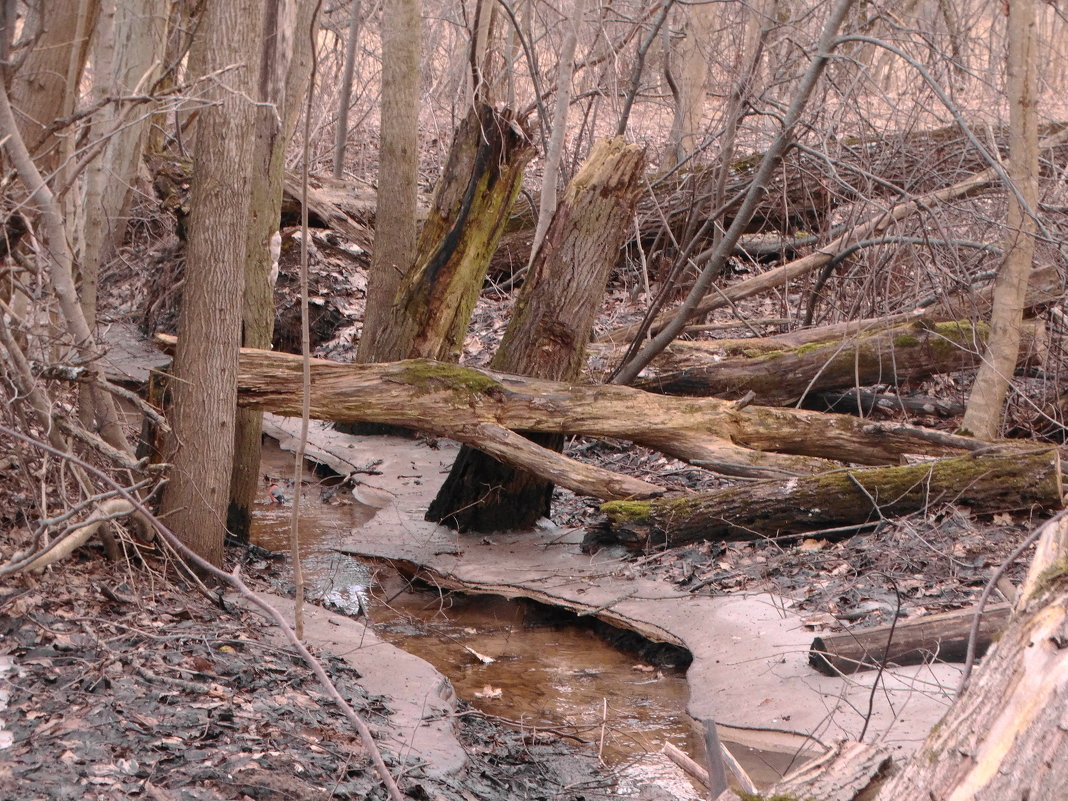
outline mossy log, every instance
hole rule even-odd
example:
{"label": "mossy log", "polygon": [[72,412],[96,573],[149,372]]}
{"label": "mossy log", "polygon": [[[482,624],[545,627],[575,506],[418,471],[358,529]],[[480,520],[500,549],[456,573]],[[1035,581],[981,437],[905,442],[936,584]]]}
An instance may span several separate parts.
{"label": "mossy log", "polygon": [[[675,357],[673,368],[632,382],[633,387],[666,394],[739,398],[753,391],[755,402],[767,405],[792,405],[809,394],[825,390],[877,384],[897,385],[936,374],[974,368],[980,361],[989,330],[987,323],[972,324],[968,320],[937,322],[922,319],[847,336],[792,345],[790,335],[750,340],[734,340],[727,344],[727,358],[718,356],[725,350],[719,343],[681,343],[671,352]],[[1025,366],[1042,364],[1044,356],[1044,328],[1040,321],[1024,321],[1018,365]],[[678,365],[683,353],[690,364]]]}
{"label": "mossy log", "polygon": [[648,501],[624,501],[602,504],[605,521],[588,536],[587,545],[620,544],[639,549],[662,544],[673,546],[705,540],[748,540],[864,524],[887,517],[916,513],[939,501],[951,501],[981,513],[1057,508],[1061,505],[1062,487],[1059,458],[1055,450],[1026,453],[1013,450],[1002,453],[984,453],[904,466],[845,470],[782,481],[759,482],[683,498]]}
{"label": "mossy log", "polygon": [[[528,431],[625,439],[727,475],[770,477],[812,474],[838,467],[837,460],[863,464],[898,464],[903,454],[954,455],[987,447],[986,442],[905,425],[877,424],[843,415],[737,404],[717,399],[662,396],[620,386],[574,385],[472,369],[424,359],[380,364],[347,364],[311,359],[311,417],[338,422],[370,422],[412,428],[459,441],[581,493],[601,498],[657,495],[659,487],[602,471],[620,482],[606,496],[598,483],[584,489],[569,475],[558,476],[544,467],[529,464],[534,453],[567,474],[577,462],[533,445],[514,431]],[[252,349],[240,350],[238,404],[287,416],[301,415],[302,361],[299,356]],[[172,348],[176,338],[157,334],[156,342]]]}

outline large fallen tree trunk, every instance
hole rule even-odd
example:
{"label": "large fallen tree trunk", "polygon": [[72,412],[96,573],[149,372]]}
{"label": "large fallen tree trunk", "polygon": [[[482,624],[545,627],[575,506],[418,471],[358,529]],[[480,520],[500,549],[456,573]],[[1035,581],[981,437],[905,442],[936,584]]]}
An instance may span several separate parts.
{"label": "large fallen tree trunk", "polygon": [[[896,385],[936,374],[972,368],[978,365],[990,327],[984,323],[973,324],[967,321],[932,322],[923,319],[836,339],[787,347],[787,337],[752,340],[750,348],[726,358],[717,358],[718,342],[685,343],[671,352],[677,356],[683,352],[691,363],[635,380],[632,387],[665,394],[735,398],[754,392],[754,402],[769,405],[789,405],[810,394],[825,390],[876,384]],[[1019,366],[1034,366],[1042,363],[1044,330],[1039,321],[1026,321],[1021,339]],[[748,340],[735,340],[731,343],[745,344]]]}
{"label": "large fallen tree trunk", "polygon": [[[486,451],[482,439],[495,430],[496,450],[511,449],[516,430],[626,439],[725,474],[762,477],[812,474],[839,466],[831,459],[863,464],[895,464],[905,454],[948,455],[986,448],[987,443],[910,426],[877,424],[846,416],[799,410],[743,405],[711,398],[683,398],[657,395],[619,386],[583,386],[505,375],[426,360],[378,364],[344,364],[311,359],[311,417],[341,422],[376,422],[407,427],[450,438]],[[289,416],[301,415],[302,363],[300,356],[253,349],[241,349],[238,401],[241,405]],[[536,472],[524,452],[507,455],[501,460]],[[172,347],[176,338],[157,334],[157,342]],[[655,493],[656,488],[644,483],[644,490],[634,494]],[[544,475],[564,487],[573,482]]]}
{"label": "large fallen tree trunk", "polygon": [[612,543],[640,549],[665,543],[671,546],[706,540],[753,539],[859,525],[887,517],[914,513],[940,501],[951,501],[982,513],[1059,508],[1062,488],[1059,458],[1055,450],[1025,453],[1013,450],[1002,453],[984,453],[905,466],[847,470],[780,481],[759,482],[678,499],[609,502],[600,507],[607,520],[587,536],[589,548]]}

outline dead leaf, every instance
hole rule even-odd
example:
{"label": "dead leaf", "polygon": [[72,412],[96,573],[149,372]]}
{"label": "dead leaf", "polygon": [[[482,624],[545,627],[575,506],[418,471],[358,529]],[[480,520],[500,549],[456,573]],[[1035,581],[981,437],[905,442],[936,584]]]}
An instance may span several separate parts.
{"label": "dead leaf", "polygon": [[499,699],[503,697],[503,690],[486,684],[481,691],[477,691],[474,693],[475,697],[482,699]]}
{"label": "dead leaf", "polygon": [[484,664],[489,664],[494,663],[497,659],[481,654],[468,646],[463,646],[466,651],[467,651],[477,659]]}

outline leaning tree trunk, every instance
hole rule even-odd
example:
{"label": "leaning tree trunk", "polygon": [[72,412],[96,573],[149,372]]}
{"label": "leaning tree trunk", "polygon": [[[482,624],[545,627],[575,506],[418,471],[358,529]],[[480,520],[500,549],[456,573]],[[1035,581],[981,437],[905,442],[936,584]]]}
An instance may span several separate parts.
{"label": "leaning tree trunk", "polygon": [[510,114],[499,112],[484,104],[472,110],[458,128],[429,214],[419,238],[415,266],[403,280],[390,310],[390,319],[381,336],[394,342],[392,351],[399,356],[432,358],[447,362],[458,360],[469,319],[510,208],[520,186],[524,167],[534,153],[526,134]]}
{"label": "leaning tree trunk", "polygon": [[[579,378],[585,361],[585,348],[608,277],[628,232],[628,222],[634,209],[644,158],[640,149],[619,138],[599,141],[584,166],[571,182],[531,266],[506,334],[490,366],[495,370],[562,381]],[[506,465],[468,446],[461,450],[446,481],[429,507],[426,518],[460,530],[486,531],[529,528],[549,511],[553,485],[544,479]],[[562,451],[563,435],[529,435],[543,447]]]}

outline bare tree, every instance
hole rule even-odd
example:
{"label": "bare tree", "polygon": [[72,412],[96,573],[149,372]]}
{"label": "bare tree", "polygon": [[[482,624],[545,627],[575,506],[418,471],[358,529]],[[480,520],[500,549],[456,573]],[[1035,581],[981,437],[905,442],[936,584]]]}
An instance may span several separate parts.
{"label": "bare tree", "polygon": [[391,306],[402,279],[414,262],[417,232],[416,211],[418,180],[418,123],[420,72],[421,0],[386,0],[383,10],[382,25],[383,62],[377,210],[374,246],[368,284],[366,309],[357,359],[362,362],[384,361],[395,357],[395,345],[389,340],[387,328]]}
{"label": "bare tree", "polygon": [[[285,156],[308,85],[312,57],[312,42],[316,28],[314,0],[272,0],[266,4],[266,26],[260,47],[262,56],[257,80],[257,106],[253,157],[255,166],[251,176],[251,214],[248,225],[242,316],[242,344],[247,347],[269,348],[272,341],[275,308],[272,272],[277,266],[278,252],[272,253],[272,242],[280,247],[278,227],[283,193]],[[227,519],[229,531],[240,539],[247,539],[252,507],[259,485],[262,414],[240,408],[237,414],[232,478]]]}
{"label": "bare tree", "polygon": [[1023,303],[1032,267],[1035,241],[1039,167],[1035,71],[1036,47],[1034,3],[1030,0],[1012,0],[1008,4],[1007,90],[1010,103],[1010,146],[1008,172],[1014,188],[1009,192],[1005,254],[994,288],[994,303],[991,315],[991,332],[983,361],[974,383],[962,424],[965,429],[982,439],[992,439],[997,435],[1003,407],[1015,366],[1021,333],[1020,326],[1023,314]]}
{"label": "bare tree", "polygon": [[230,3],[209,3],[197,32],[191,55],[193,74],[210,77],[203,110],[197,122],[185,286],[179,327],[180,337],[174,365],[172,435],[167,446],[167,459],[174,466],[161,509],[171,527],[193,551],[214,565],[221,565],[234,445],[237,369],[247,248],[245,233],[250,227],[257,84],[264,5],[256,0],[240,0]]}

